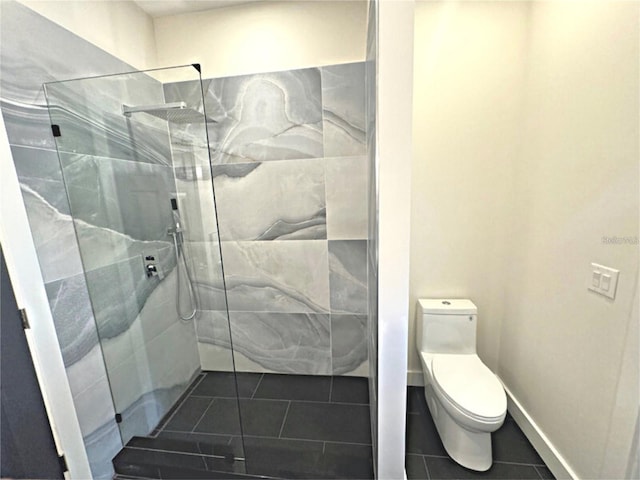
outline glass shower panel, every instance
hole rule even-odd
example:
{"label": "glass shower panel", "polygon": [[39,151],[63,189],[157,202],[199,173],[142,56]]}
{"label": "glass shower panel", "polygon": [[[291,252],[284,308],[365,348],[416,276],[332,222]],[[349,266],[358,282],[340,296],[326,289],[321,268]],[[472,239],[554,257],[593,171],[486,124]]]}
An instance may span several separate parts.
{"label": "glass shower panel", "polygon": [[[210,172],[206,120],[201,109],[193,108],[190,97],[166,99],[163,79],[180,77],[200,86],[200,73],[192,66],[56,82],[45,85],[50,115],[96,326],[95,338],[102,352],[122,440],[125,445],[132,437],[174,433],[177,438],[198,428],[179,419],[189,416],[189,394],[199,389],[205,380],[203,370],[223,371],[220,387],[231,406],[224,412],[230,435],[241,435],[236,383],[231,349],[224,349],[202,357],[202,338],[215,337],[217,342],[230,344],[230,331],[222,274],[222,267]],[[202,419],[214,406],[213,399],[194,402],[193,418]],[[233,442],[233,456],[243,458],[242,441]],[[194,105],[202,105],[201,88],[197,88],[201,98]]]}

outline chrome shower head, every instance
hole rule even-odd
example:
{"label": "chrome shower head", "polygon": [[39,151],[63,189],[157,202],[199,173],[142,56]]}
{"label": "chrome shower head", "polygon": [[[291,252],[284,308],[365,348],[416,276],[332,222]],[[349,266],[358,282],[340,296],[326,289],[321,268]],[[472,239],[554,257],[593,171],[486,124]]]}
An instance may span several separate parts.
{"label": "chrome shower head", "polygon": [[193,109],[188,107],[185,102],[174,102],[165,104],[151,105],[134,106],[122,105],[122,111],[124,116],[129,117],[135,113],[145,113],[167,121],[172,123],[181,124],[190,124],[203,122],[212,123],[217,123],[216,121]]}

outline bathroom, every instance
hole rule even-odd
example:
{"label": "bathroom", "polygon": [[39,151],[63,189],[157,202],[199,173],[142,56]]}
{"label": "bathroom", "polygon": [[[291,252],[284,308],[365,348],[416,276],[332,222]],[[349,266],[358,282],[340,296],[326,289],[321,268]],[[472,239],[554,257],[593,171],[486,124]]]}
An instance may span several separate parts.
{"label": "bathroom", "polygon": [[[264,2],[233,5],[203,13],[152,17],[130,2],[65,2],[63,9],[44,2],[2,3],[3,33],[23,31],[19,43],[3,38],[3,49],[16,44],[13,58],[32,60],[14,65],[3,59],[3,68],[21,75],[21,82],[32,94],[22,97],[3,86],[3,112],[16,165],[16,134],[41,139],[48,122],[27,125],[22,132],[10,131],[6,98],[47,110],[42,83],[124,72],[123,63],[142,69],[200,63],[204,80],[362,63],[362,81],[372,82],[371,71],[377,71],[374,96],[360,83],[362,99],[375,105],[375,159],[371,147],[347,155],[357,173],[375,164],[377,184],[326,182],[332,163],[325,159],[326,228],[324,257],[329,265],[333,242],[368,242],[369,264],[367,323],[350,322],[353,332],[331,338],[350,341],[344,352],[355,353],[359,363],[344,374],[369,380],[376,475],[381,478],[402,478],[405,459],[405,400],[407,383],[418,387],[422,381],[413,332],[416,301],[421,298],[470,298],[478,307],[478,354],[535,423],[516,420],[538,450],[550,445],[551,457],[541,454],[557,478],[633,478],[633,447],[637,432],[637,247],[604,243],[602,237],[633,237],[638,232],[638,28],[636,3],[494,2],[376,2],[377,19],[371,20],[366,2]],[[331,236],[330,185],[364,196],[370,230],[353,236]],[[591,262],[621,270],[615,302],[587,290]],[[40,188],[53,203],[66,195],[60,178],[40,178]],[[344,373],[322,370],[322,363],[336,358],[327,342],[312,364],[321,375]],[[65,269],[79,267],[65,262],[64,252],[50,247],[46,257]],[[90,434],[100,428],[97,409],[77,410],[73,415],[88,414]],[[20,257],[10,246],[9,226],[3,226],[3,248],[7,257]],[[247,368],[249,356],[233,349],[237,371]],[[56,155],[50,132],[46,144],[30,146]],[[22,184],[39,185],[31,176],[18,173]],[[200,360],[213,344],[198,342]],[[54,281],[83,272],[74,270],[72,275],[57,272]],[[218,217],[225,210],[222,184]],[[325,283],[326,300],[332,292],[330,278]],[[255,199],[237,208],[260,207]],[[233,312],[227,329],[234,340]],[[220,235],[229,223],[220,218]],[[354,319],[362,315],[362,310],[347,313]],[[180,216],[193,211],[179,205]],[[332,318],[330,327],[346,327]],[[312,236],[298,243],[318,242]]]}

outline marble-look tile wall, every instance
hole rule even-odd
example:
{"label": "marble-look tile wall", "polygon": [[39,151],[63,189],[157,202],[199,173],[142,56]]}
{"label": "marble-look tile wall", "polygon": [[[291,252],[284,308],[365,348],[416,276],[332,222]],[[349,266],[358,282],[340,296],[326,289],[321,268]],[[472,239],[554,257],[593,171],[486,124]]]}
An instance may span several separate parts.
{"label": "marble-look tile wall", "polygon": [[[213,182],[232,337],[228,334],[221,272],[196,272],[201,311],[197,326],[202,368],[212,370],[233,368],[228,353],[232,339],[236,369],[301,374],[367,375],[367,183],[368,168],[365,120],[365,63],[347,64],[205,80],[205,113],[218,123],[208,123]],[[180,166],[178,189],[187,198],[207,191],[206,152],[194,162],[192,155]],[[198,107],[199,89],[191,82],[164,85],[167,100],[190,97]],[[215,241],[200,247],[199,253],[220,258]],[[192,244],[193,262],[201,263]],[[207,233],[213,238],[216,230],[212,225]]]}
{"label": "marble-look tile wall", "polygon": [[[122,439],[153,427],[199,367],[194,326],[180,322],[170,313],[175,311],[175,256],[166,236],[167,222],[172,221],[168,197],[175,189],[167,129],[161,121],[136,119],[128,120],[121,115],[121,103],[162,103],[163,86],[146,76],[49,85],[48,95],[55,108],[51,117],[61,125],[60,160],[57,154],[43,87],[44,82],[134,70],[129,66],[14,1],[1,3],[0,101],[13,156],[79,420],[94,478],[112,478],[111,460],[122,447]],[[157,255],[165,279],[146,279],[140,255],[151,252]],[[167,209],[148,208],[156,199],[150,193],[159,192]],[[122,438],[115,420],[114,401],[123,418]]]}

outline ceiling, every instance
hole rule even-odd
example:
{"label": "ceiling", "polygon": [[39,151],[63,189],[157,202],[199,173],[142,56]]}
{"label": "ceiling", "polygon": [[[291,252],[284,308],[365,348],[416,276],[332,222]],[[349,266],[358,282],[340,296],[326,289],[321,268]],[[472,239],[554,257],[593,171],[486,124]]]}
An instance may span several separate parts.
{"label": "ceiling", "polygon": [[148,14],[153,17],[159,17],[178,14],[202,11],[253,2],[261,0],[133,0],[137,5]]}

